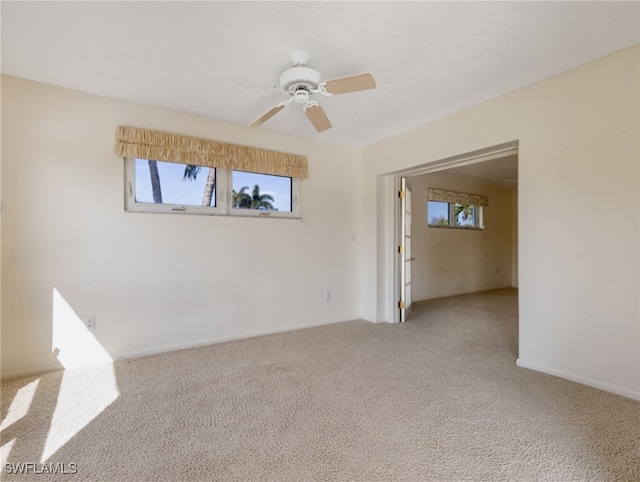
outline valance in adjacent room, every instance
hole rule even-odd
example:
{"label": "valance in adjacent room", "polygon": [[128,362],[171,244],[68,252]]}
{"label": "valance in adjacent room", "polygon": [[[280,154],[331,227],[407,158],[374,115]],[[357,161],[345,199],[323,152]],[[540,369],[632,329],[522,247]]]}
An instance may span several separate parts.
{"label": "valance in adjacent room", "polygon": [[434,201],[467,205],[485,206],[488,204],[486,195],[472,194],[450,191],[432,188],[427,188],[427,197],[428,201]]}
{"label": "valance in adjacent room", "polygon": [[115,153],[123,157],[139,158],[226,169],[298,178],[308,178],[308,164],[305,156],[279,152],[175,134],[129,127],[119,126],[116,132]]}

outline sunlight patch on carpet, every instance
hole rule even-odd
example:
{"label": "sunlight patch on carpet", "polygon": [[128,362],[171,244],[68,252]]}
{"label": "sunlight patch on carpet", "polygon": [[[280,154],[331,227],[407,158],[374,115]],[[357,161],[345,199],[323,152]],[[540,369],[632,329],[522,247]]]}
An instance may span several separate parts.
{"label": "sunlight patch on carpet", "polygon": [[37,389],[40,379],[38,379],[20,388],[17,392],[9,408],[6,416],[0,424],[0,431],[2,431],[25,416],[28,412]]}
{"label": "sunlight patch on carpet", "polygon": [[94,367],[81,369],[65,370],[62,380],[49,430],[40,462],[44,463],[58,450],[79,433],[115,401],[119,395],[114,368],[112,364],[103,364]]}
{"label": "sunlight patch on carpet", "polygon": [[13,446],[14,445],[16,440],[12,439],[8,442],[7,442],[0,447],[0,463],[1,467],[5,467],[6,462],[7,463],[9,455]]}
{"label": "sunlight patch on carpet", "polygon": [[[0,424],[0,433],[12,425],[21,419],[26,416],[33,401],[40,379],[39,378],[19,389],[13,399],[5,417]],[[0,446],[0,466],[4,467],[8,460],[9,455],[16,440],[11,439]]]}
{"label": "sunlight patch on carpet", "polygon": [[53,303],[52,350],[65,369],[61,383],[50,425],[40,462],[43,463],[104,411],[119,395],[112,358],[95,336],[93,332],[88,330],[84,323],[61,293],[54,287],[53,294]]}

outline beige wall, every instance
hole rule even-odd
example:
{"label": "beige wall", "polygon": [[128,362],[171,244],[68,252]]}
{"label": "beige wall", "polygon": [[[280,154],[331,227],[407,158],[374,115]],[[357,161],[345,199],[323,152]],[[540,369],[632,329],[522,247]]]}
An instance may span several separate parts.
{"label": "beige wall", "polygon": [[[412,212],[413,256],[415,260],[413,264],[413,300],[417,301],[511,286],[512,268],[512,236],[511,191],[466,179],[462,179],[440,174],[424,174],[408,178],[412,188]],[[427,227],[427,188],[434,188],[485,195],[488,199],[488,204],[484,209],[484,230],[433,228]]]}
{"label": "beige wall", "polygon": [[[77,92],[5,76],[2,83],[2,192],[8,211],[2,222],[2,374],[7,377],[67,366],[71,360],[81,364],[110,357],[131,356],[262,333],[357,318],[359,314],[359,242],[351,239],[351,233],[359,233],[360,151],[257,129]],[[123,207],[123,160],[113,153],[115,128],[122,124],[301,154],[308,156],[310,177],[301,183],[302,220],[125,213]],[[63,345],[61,339],[69,339],[80,317],[97,315],[96,332],[76,332],[75,342]],[[332,290],[332,301],[325,301],[325,290]]]}
{"label": "beige wall", "polygon": [[[520,345],[518,364],[640,399],[639,240],[639,49],[638,45],[365,148],[362,166],[362,314],[368,320],[386,320],[392,309],[393,275],[389,265],[389,211],[384,208],[392,202],[387,175],[465,153],[519,140],[518,233],[518,262]],[[626,215],[620,210],[631,209]]]}
{"label": "beige wall", "polygon": [[[558,375],[630,397],[640,398],[639,249],[639,61],[638,45],[366,148],[357,150],[72,91],[12,78],[2,78],[2,197],[8,208],[2,222],[2,374],[12,376],[61,367],[61,354],[53,342],[55,323],[76,322],[81,315],[97,315],[98,327],[94,333],[80,333],[76,347],[94,346],[109,357],[134,355],[361,316],[374,322],[388,319],[395,279],[388,253],[392,251],[391,174],[510,141],[519,141],[518,242],[518,281],[520,288],[520,365]],[[119,123],[308,155],[311,178],[302,184],[303,221],[123,213],[123,161],[112,153],[114,129]],[[324,302],[324,291],[333,291],[332,302]],[[620,212],[631,205],[632,213],[623,218]],[[603,226],[605,219],[625,219]]]}

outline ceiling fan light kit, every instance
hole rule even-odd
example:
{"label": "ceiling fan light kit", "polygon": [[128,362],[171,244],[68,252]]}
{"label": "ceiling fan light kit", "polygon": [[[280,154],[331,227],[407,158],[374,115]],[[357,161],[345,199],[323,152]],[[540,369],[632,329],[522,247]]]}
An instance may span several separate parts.
{"label": "ceiling fan light kit", "polygon": [[294,92],[293,97],[296,103],[306,104],[309,100],[309,91],[308,91],[304,89],[299,89]]}
{"label": "ceiling fan light kit", "polygon": [[279,104],[252,122],[250,126],[260,126],[289,104],[292,100],[304,106],[302,108],[318,133],[333,127],[318,102],[309,100],[312,94],[320,94],[327,96],[361,91],[376,88],[375,81],[370,73],[359,74],[323,82],[320,73],[314,69],[307,67],[309,56],[306,52],[295,51],[289,56],[292,67],[284,71],[280,77],[280,86],[284,95],[290,96],[289,100]]}

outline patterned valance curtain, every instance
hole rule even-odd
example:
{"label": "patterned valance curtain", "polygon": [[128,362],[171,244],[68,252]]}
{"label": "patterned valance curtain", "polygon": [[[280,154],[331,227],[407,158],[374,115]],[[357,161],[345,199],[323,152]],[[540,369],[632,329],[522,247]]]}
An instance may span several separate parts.
{"label": "patterned valance curtain", "polygon": [[118,126],[116,133],[115,153],[123,157],[139,158],[243,171],[299,178],[308,178],[308,165],[306,157],[298,155],[226,143],[210,140],[130,127]]}
{"label": "patterned valance curtain", "polygon": [[487,197],[483,195],[463,193],[432,188],[427,188],[427,199],[430,201],[434,201],[467,205],[485,206],[488,204]]}

